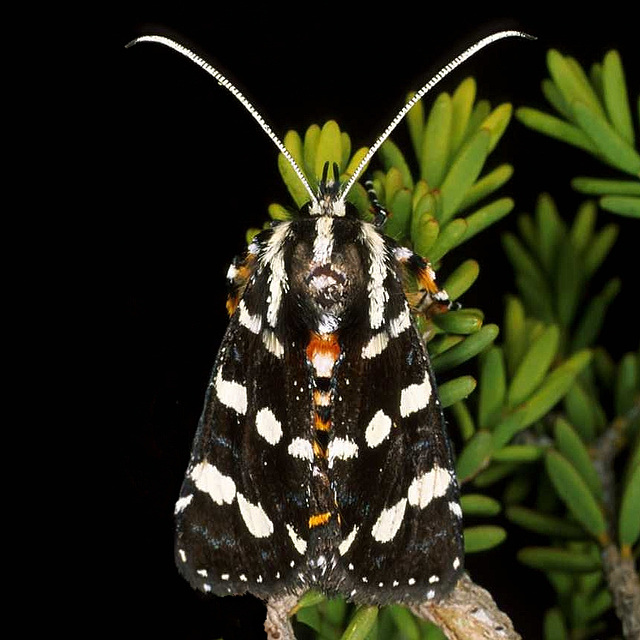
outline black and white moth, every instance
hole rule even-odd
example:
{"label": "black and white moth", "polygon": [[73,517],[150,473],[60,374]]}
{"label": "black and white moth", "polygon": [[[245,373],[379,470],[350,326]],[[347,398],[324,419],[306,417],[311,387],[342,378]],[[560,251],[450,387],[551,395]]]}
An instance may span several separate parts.
{"label": "black and white moth", "polygon": [[374,200],[375,222],[362,221],[345,200],[369,160],[415,102],[458,65],[485,45],[520,32],[503,31],[481,40],[447,65],[407,103],[342,185],[335,168],[326,166],[317,188],[312,188],[293,158],[253,107],[222,74],[181,44],[161,36],[146,36],[133,40],[163,43],[194,61],[239,99],[287,158],[309,194],[309,202],[293,219],[276,223],[253,239],[242,258],[235,260],[228,271],[230,322],[215,362],[186,474],[175,508],[176,527],[175,552],[178,569],[194,588],[218,595],[251,594],[271,600],[313,588],[363,604],[414,603],[440,599],[451,590],[463,572],[462,515],[451,450],[428,356],[415,326],[404,285],[407,272],[414,275],[422,290],[421,309],[448,306],[448,297],[436,286],[434,273],[427,261],[383,234],[385,212]]}

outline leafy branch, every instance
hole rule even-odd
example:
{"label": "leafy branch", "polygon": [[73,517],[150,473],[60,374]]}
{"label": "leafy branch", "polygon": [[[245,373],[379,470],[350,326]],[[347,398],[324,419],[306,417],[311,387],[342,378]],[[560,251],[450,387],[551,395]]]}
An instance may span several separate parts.
{"label": "leafy branch", "polygon": [[[514,273],[517,293],[506,296],[501,336],[497,324],[485,324],[482,310],[463,308],[419,321],[439,380],[440,398],[457,425],[457,473],[461,486],[466,554],[491,549],[520,529],[540,538],[540,544],[519,549],[520,564],[544,572],[557,601],[544,616],[544,640],[587,639],[608,630],[607,612],[615,608],[626,638],[638,638],[640,591],[635,564],[640,527],[640,351],[630,351],[615,363],[598,341],[607,311],[623,284],[614,276],[593,294],[593,284],[619,234],[618,225],[610,222],[598,226],[598,204],[587,200],[567,223],[549,194],[541,194],[532,213],[517,216],[517,231],[503,234],[503,248]],[[451,94],[440,94],[427,114],[420,102],[406,117],[416,163],[411,163],[391,140],[380,149],[381,169],[373,171],[373,183],[380,200],[391,213],[385,232],[427,257],[436,268],[448,260],[450,251],[513,211],[513,200],[495,194],[509,179],[514,169],[506,164],[487,170],[487,160],[509,124],[512,108],[507,103],[492,109],[487,100],[476,101],[476,82],[469,77]],[[577,191],[598,195],[601,209],[638,218],[640,158],[637,153],[621,62],[614,51],[592,68],[590,81],[574,59],[549,51],[548,61],[552,79],[543,82],[543,91],[561,117],[522,107],[516,113],[523,124],[583,149],[613,169],[633,178],[576,178],[572,183]],[[309,591],[295,603],[269,603],[270,619],[279,619],[286,628],[281,637],[294,637],[290,618],[315,630],[318,638],[352,640],[363,638],[519,638],[492,598],[466,575],[444,601],[414,606],[356,607]],[[346,176],[367,150],[352,152],[349,136],[333,121],[309,128],[303,137],[290,131],[284,142],[313,185],[326,161],[336,162]],[[444,287],[455,301],[475,283],[481,267],[470,258],[449,271]],[[278,165],[296,205],[307,199],[285,161]],[[371,216],[365,189],[357,184],[349,196],[362,217]],[[450,375],[454,367],[477,364],[478,375]],[[269,210],[274,219],[289,217],[286,208],[274,203]],[[509,529],[491,522],[503,512]]]}

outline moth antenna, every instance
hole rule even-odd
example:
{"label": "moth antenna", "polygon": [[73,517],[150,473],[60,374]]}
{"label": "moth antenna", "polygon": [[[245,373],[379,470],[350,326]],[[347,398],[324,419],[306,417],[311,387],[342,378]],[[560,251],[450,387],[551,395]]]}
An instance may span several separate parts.
{"label": "moth antenna", "polygon": [[247,98],[221,73],[210,64],[188,48],[178,42],[166,37],[157,35],[148,35],[136,38],[127,44],[126,49],[140,42],[155,42],[166,46],[181,54],[199,66],[213,77],[219,84],[230,92],[246,109],[262,128],[290,164],[311,198],[313,204],[317,205],[317,198],[300,167],[282,142]]}
{"label": "moth antenna", "polygon": [[484,47],[499,40],[509,37],[520,37],[535,40],[535,37],[520,31],[510,30],[505,30],[490,35],[478,41],[448,63],[434,76],[406,103],[371,147],[341,189],[339,199],[344,202],[348,193],[358,179],[363,170],[380,147],[406,115],[411,108],[438,83],[451,72]]}

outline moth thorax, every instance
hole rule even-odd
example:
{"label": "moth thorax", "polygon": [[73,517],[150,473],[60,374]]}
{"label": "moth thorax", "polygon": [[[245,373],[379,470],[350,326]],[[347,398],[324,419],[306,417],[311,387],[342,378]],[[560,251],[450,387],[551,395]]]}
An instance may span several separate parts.
{"label": "moth thorax", "polygon": [[316,266],[307,279],[307,284],[310,295],[318,306],[328,311],[339,308],[345,297],[348,283],[346,275],[341,271],[335,268],[330,264]]}

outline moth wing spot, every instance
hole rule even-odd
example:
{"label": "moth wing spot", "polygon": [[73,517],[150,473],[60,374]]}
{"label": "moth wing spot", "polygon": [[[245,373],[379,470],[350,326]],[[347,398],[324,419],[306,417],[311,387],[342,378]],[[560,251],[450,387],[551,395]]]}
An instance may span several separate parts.
{"label": "moth wing spot", "polygon": [[237,497],[239,507],[241,515],[248,529],[253,536],[259,538],[268,537],[273,533],[274,529],[273,524],[262,507],[259,503],[255,505],[245,499],[243,495],[238,492]]}
{"label": "moth wing spot", "polygon": [[213,465],[204,460],[193,467],[189,476],[199,490],[209,495],[214,502],[219,505],[225,504],[231,504],[236,494],[236,487],[232,478],[223,474]]}
{"label": "moth wing spot", "polygon": [[279,442],[283,434],[282,426],[280,422],[269,408],[265,407],[260,409],[256,415],[256,427],[258,432],[269,444],[274,445]]}
{"label": "moth wing spot", "polygon": [[403,498],[390,508],[383,509],[372,529],[372,534],[375,540],[382,543],[388,542],[394,538],[398,531],[402,523],[408,498]]}
{"label": "moth wing spot", "polygon": [[369,423],[365,431],[365,439],[369,448],[374,448],[383,442],[388,436],[392,427],[392,419],[381,410],[378,410]]}
{"label": "moth wing spot", "polygon": [[422,509],[426,507],[433,499],[444,496],[453,480],[451,473],[448,469],[443,469],[436,464],[430,471],[414,479],[411,484],[408,490],[408,497],[409,503]]}

